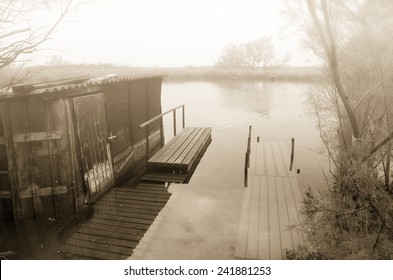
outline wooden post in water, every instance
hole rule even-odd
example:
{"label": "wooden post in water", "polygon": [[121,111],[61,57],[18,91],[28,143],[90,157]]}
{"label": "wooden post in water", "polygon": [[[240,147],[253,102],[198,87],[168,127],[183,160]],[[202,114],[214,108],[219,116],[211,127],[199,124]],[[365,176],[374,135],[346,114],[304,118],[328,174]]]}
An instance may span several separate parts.
{"label": "wooden post in water", "polygon": [[247,146],[247,168],[248,168],[250,164],[250,160],[251,144],[251,137],[252,127],[250,124],[249,129],[248,141]]}
{"label": "wooden post in water", "polygon": [[185,105],[183,105],[182,108],[182,120],[183,130],[185,127]]}
{"label": "wooden post in water", "polygon": [[251,137],[252,127],[250,124],[249,129],[249,131],[247,145],[247,149],[245,155],[244,177],[244,186],[247,187],[248,185],[248,169],[250,165],[250,161],[251,143]]}
{"label": "wooden post in water", "polygon": [[295,142],[294,138],[291,138],[291,151],[290,166],[289,171],[292,171],[293,164],[294,158],[294,140]]}
{"label": "wooden post in water", "polygon": [[173,110],[173,122],[174,136],[176,136],[176,110]]}
{"label": "wooden post in water", "polygon": [[248,187],[248,170],[247,165],[248,159],[248,155],[246,152],[245,157],[245,161],[244,176],[244,187]]}

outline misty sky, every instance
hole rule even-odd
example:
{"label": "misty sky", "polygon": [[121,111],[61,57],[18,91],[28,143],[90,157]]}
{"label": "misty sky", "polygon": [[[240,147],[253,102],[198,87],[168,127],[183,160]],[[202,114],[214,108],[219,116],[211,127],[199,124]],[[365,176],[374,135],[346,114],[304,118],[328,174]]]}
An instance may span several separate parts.
{"label": "misty sky", "polygon": [[[78,7],[61,24],[53,35],[51,40],[43,46],[47,50],[34,54],[33,63],[47,63],[52,55],[59,55],[66,61],[77,63],[111,63],[119,65],[138,66],[202,66],[215,64],[224,47],[232,43],[237,44],[257,39],[263,36],[272,36],[279,57],[289,53],[291,65],[312,65],[312,57],[302,46],[301,37],[292,31],[288,31],[288,22],[284,20],[282,10],[288,2],[283,0],[202,0],[195,1],[179,0],[101,0]],[[43,12],[55,18],[58,11],[53,9]]]}

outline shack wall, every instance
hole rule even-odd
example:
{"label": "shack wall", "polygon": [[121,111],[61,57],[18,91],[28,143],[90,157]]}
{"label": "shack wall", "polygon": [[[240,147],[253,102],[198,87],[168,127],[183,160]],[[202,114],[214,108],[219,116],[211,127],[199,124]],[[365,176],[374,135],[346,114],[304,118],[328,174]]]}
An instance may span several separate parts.
{"label": "shack wall", "polygon": [[[103,115],[107,135],[101,135],[104,142],[108,139],[110,146],[109,156],[112,163],[115,182],[119,184],[132,177],[139,175],[145,167],[146,159],[146,130],[149,135],[150,156],[162,146],[162,123],[158,122],[145,130],[138,126],[161,113],[161,78],[145,78],[133,80],[124,80],[98,85],[77,88],[70,90],[45,91],[42,96],[36,95],[5,99],[0,103],[0,214],[18,219],[35,218],[41,221],[56,220],[60,227],[64,226],[77,216],[81,209],[85,209],[86,202],[90,202],[88,183],[85,176],[83,152],[78,131],[78,121],[88,123],[94,128],[96,122],[79,117],[77,122],[75,107],[75,100],[80,97],[102,94],[104,99],[104,109],[96,114]],[[97,152],[103,152],[97,148]]]}
{"label": "shack wall", "polygon": [[68,112],[65,99],[61,99],[43,102],[38,99],[26,99],[7,102],[8,130],[12,136],[14,164],[14,171],[16,175],[15,189],[17,206],[18,211],[16,216],[21,219],[25,218],[56,219],[60,225],[68,223],[70,218],[74,216],[76,197],[82,194],[75,185],[75,177],[73,153],[70,141],[70,128]]}
{"label": "shack wall", "polygon": [[3,107],[0,103],[0,200],[0,218],[7,219],[13,216],[11,196],[11,186],[9,178],[9,172],[7,152],[6,145],[6,141],[4,124],[3,117]]}
{"label": "shack wall", "polygon": [[[103,89],[106,107],[106,112],[109,137],[112,138],[110,142],[113,161],[114,174],[116,183],[120,183],[140,173],[145,164],[146,146],[146,130],[139,126],[151,118],[161,114],[161,78],[155,78],[153,79],[147,79],[133,80],[110,84],[103,85]],[[150,140],[150,150],[153,152],[161,147],[160,140],[160,125],[159,122],[149,128],[148,132]]]}

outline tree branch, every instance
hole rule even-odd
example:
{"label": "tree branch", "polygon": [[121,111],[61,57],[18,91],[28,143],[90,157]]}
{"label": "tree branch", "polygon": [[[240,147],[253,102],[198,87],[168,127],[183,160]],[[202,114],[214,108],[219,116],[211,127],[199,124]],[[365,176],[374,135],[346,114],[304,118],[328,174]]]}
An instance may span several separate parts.
{"label": "tree branch", "polygon": [[372,156],[380,149],[386,144],[393,139],[393,133],[392,131],[389,135],[373,148],[370,150],[368,154],[361,159],[361,162],[363,162],[367,160]]}

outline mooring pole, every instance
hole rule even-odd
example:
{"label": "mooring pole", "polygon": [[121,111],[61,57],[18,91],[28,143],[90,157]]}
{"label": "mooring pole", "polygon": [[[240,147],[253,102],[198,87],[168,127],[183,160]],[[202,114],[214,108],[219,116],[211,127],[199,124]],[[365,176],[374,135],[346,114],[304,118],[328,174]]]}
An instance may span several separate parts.
{"label": "mooring pole", "polygon": [[246,152],[245,160],[244,175],[244,187],[248,187],[248,169],[247,164],[248,160],[248,156],[246,155],[248,155]]}
{"label": "mooring pole", "polygon": [[183,105],[182,108],[182,123],[184,129],[185,127],[185,105]]}
{"label": "mooring pole", "polygon": [[174,136],[176,136],[176,110],[173,110],[173,124],[174,132]]}
{"label": "mooring pole", "polygon": [[290,166],[289,171],[292,171],[293,164],[294,158],[294,140],[295,142],[294,138],[291,138],[291,153]]}
{"label": "mooring pole", "polygon": [[250,124],[249,129],[249,131],[247,145],[247,149],[245,155],[244,177],[244,186],[247,187],[248,185],[248,169],[250,165],[250,161],[251,143],[251,137],[252,127]]}

